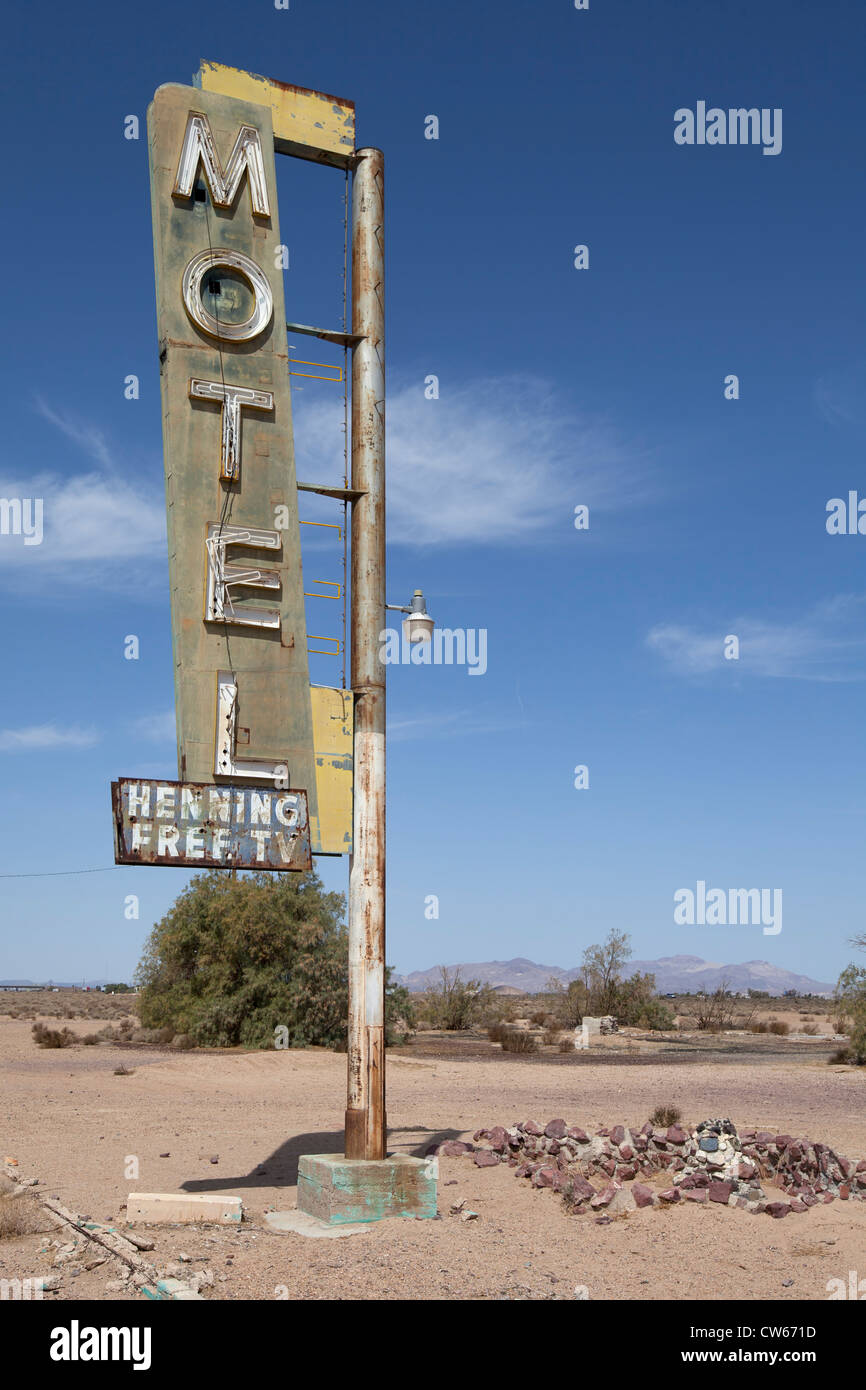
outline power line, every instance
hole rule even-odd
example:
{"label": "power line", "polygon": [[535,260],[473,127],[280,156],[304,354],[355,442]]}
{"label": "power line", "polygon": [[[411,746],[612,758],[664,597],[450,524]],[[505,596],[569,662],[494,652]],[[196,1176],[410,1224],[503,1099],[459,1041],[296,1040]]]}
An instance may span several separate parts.
{"label": "power line", "polygon": [[111,873],[112,869],[117,869],[117,865],[108,865],[106,869],[51,869],[44,873],[0,873],[0,878],[64,878],[73,873]]}

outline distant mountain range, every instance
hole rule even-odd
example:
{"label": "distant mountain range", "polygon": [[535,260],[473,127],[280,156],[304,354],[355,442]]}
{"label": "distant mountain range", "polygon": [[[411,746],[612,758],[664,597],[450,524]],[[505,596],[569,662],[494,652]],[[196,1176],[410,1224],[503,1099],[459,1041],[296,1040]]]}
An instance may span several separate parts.
{"label": "distant mountain range", "polygon": [[[653,973],[659,993],[678,992],[712,991],[724,981],[733,992],[758,989],[777,996],[792,988],[801,994],[832,995],[833,986],[787,970],[765,961],[755,960],[739,964],[721,964],[690,955],[676,955],[655,960],[629,960],[623,972],[626,977],[639,973]],[[506,961],[474,962],[448,966],[449,971],[459,969],[463,979],[477,979],[493,986],[509,986],[528,993],[542,992],[552,976],[566,984],[580,975],[579,968],[566,969],[540,964],[523,957]],[[439,983],[441,967],[437,966],[393,978],[413,992],[420,992]]]}
{"label": "distant mountain range", "polygon": [[[83,988],[81,981],[65,982],[58,980],[52,980],[48,982],[37,983],[29,979],[2,979],[0,983],[0,987],[23,986],[64,989]],[[99,987],[109,983],[117,983],[108,979],[86,980],[84,983],[92,988]]]}

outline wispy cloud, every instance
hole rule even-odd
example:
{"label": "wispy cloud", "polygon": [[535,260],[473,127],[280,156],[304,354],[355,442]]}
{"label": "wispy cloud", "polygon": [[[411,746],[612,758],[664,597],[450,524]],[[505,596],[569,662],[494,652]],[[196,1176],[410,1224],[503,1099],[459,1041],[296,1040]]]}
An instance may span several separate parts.
{"label": "wispy cloud", "polygon": [[132,732],[139,738],[147,742],[175,744],[176,740],[176,720],[174,708],[163,712],[144,716],[135,720],[132,725]]}
{"label": "wispy cloud", "polygon": [[858,360],[843,367],[829,371],[819,378],[814,387],[814,400],[819,412],[827,422],[835,427],[861,434],[866,432],[866,360]]}
{"label": "wispy cloud", "polygon": [[[645,640],[677,673],[687,676],[703,676],[735,665],[738,674],[765,677],[834,682],[866,679],[864,664],[866,653],[866,595],[841,595],[813,606],[801,618],[776,623],[758,618],[741,616],[710,630],[675,624],[660,624],[650,630]],[[732,663],[724,654],[725,637],[731,634],[739,638],[739,659]]]}
{"label": "wispy cloud", "polygon": [[388,720],[388,737],[391,742],[404,742],[419,739],[432,740],[472,735],[477,738],[486,734],[499,734],[525,725],[526,721],[479,709],[460,709],[446,712],[422,713],[410,718]]}
{"label": "wispy cloud", "polygon": [[108,472],[114,472],[114,461],[104,433],[91,423],[82,421],[67,412],[59,411],[48,405],[38,394],[35,398],[36,409],[40,415],[75,443],[99,465]]}
{"label": "wispy cloud", "polygon": [[0,546],[0,564],[7,574],[18,569],[30,578],[40,574],[54,577],[59,570],[70,581],[94,583],[107,574],[120,575],[132,583],[132,565],[141,575],[143,561],[166,556],[165,513],[162,486],[147,487],[124,476],[133,466],[127,458],[121,470],[103,432],[93,425],[52,408],[37,397],[36,408],[40,415],[88,456],[93,466],[86,472],[72,475],[52,468],[25,479],[7,475],[0,476],[0,497],[43,499],[43,534],[41,544],[24,544],[24,536],[3,536]]}
{"label": "wispy cloud", "polygon": [[76,569],[90,574],[95,566],[136,561],[166,553],[165,512],[161,497],[155,498],[119,479],[92,473],[69,478],[46,474],[25,481],[0,477],[0,496],[44,499],[42,544],[25,546],[21,537],[4,536],[0,545],[0,565],[18,567],[32,573],[34,569],[55,570],[60,567],[72,578]]}
{"label": "wispy cloud", "polygon": [[[622,509],[646,498],[649,488],[647,459],[625,443],[607,423],[587,419],[564,401],[561,392],[542,380],[517,376],[478,380],[458,388],[444,386],[439,400],[425,400],[422,384],[406,385],[391,391],[387,405],[389,539],[406,544],[469,543],[475,545],[542,538],[568,527],[576,503],[600,510]],[[306,480],[334,479],[334,459],[341,450],[342,409],[335,404],[301,403],[295,408],[297,474]]]}
{"label": "wispy cloud", "polygon": [[95,730],[80,728],[75,726],[61,727],[55,724],[50,723],[17,729],[0,729],[0,751],[6,752],[50,750],[64,748],[90,748],[99,741],[99,734]]}

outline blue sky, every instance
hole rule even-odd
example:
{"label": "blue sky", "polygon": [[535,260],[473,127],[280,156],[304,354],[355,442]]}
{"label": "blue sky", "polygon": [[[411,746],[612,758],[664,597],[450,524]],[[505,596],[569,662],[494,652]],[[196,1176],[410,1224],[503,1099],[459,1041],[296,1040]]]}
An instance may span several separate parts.
{"label": "blue sky", "polygon": [[[389,601],[402,604],[419,584],[439,624],[488,630],[488,669],[482,677],[458,667],[389,668],[389,960],[401,969],[517,955],[567,967],[613,926],[630,931],[638,958],[686,952],[720,962],[760,958],[830,981],[853,954],[846,938],[862,928],[866,536],[826,534],[826,502],[866,488],[866,350],[864,346],[862,76],[866,13],[858,3],[614,3],[442,1],[433,6],[291,0],[291,8],[155,1],[145,9],[94,4],[17,11],[3,85],[5,197],[5,424],[0,496],[45,498],[44,544],[0,535],[5,660],[0,719],[0,873],[16,876],[111,865],[110,780],[119,775],[176,776],[151,230],[144,114],[156,85],[190,79],[202,56],[356,100],[359,144],[381,145],[388,161]],[[100,874],[0,878],[1,977],[130,977],[146,934],[188,878],[182,870],[118,868]],[[279,176],[289,318],[338,326],[341,310],[343,175],[283,158]],[[675,925],[672,895],[697,884],[783,890],[784,927]],[[782,109],[784,147],[676,145],[673,113],[698,105]],[[339,388],[305,380],[294,396],[297,476],[338,479]],[[322,541],[304,563],[336,578],[340,557]],[[318,861],[327,885],[345,887],[347,861]],[[338,663],[320,658],[312,678],[337,685]],[[139,115],[142,139],[123,139],[126,115]],[[140,400],[123,399],[126,374],[140,376]],[[740,660],[723,659],[725,635],[740,637]],[[590,529],[574,530],[575,505],[590,506]],[[123,639],[139,636],[140,660],[123,660]],[[123,917],[129,893],[140,896],[140,920]],[[589,246],[589,269],[574,269],[575,245]],[[575,765],[589,767],[589,789],[574,789]],[[424,399],[427,375],[440,377],[439,400]],[[439,140],[424,139],[427,115],[439,116]],[[729,373],[739,376],[740,399],[724,399]]]}

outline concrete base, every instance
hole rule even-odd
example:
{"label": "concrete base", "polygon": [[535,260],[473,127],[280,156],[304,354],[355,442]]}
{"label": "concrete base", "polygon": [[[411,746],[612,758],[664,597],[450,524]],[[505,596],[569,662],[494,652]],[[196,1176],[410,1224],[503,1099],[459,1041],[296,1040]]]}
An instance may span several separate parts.
{"label": "concrete base", "polygon": [[332,1225],[303,1211],[289,1209],[284,1211],[273,1211],[264,1213],[264,1221],[267,1227],[274,1232],[298,1234],[310,1238],[341,1238],[369,1231],[369,1223],[347,1223]]}
{"label": "concrete base", "polygon": [[347,1159],[340,1154],[303,1155],[299,1160],[297,1209],[330,1225],[366,1223],[392,1217],[434,1218],[437,1212],[438,1159],[393,1155],[381,1160]]}
{"label": "concrete base", "polygon": [[183,1223],[206,1222],[224,1224],[236,1224],[242,1221],[242,1199],[236,1196],[173,1194],[143,1194],[129,1193],[127,1200],[126,1220],[131,1223],[138,1222],[147,1224]]}

